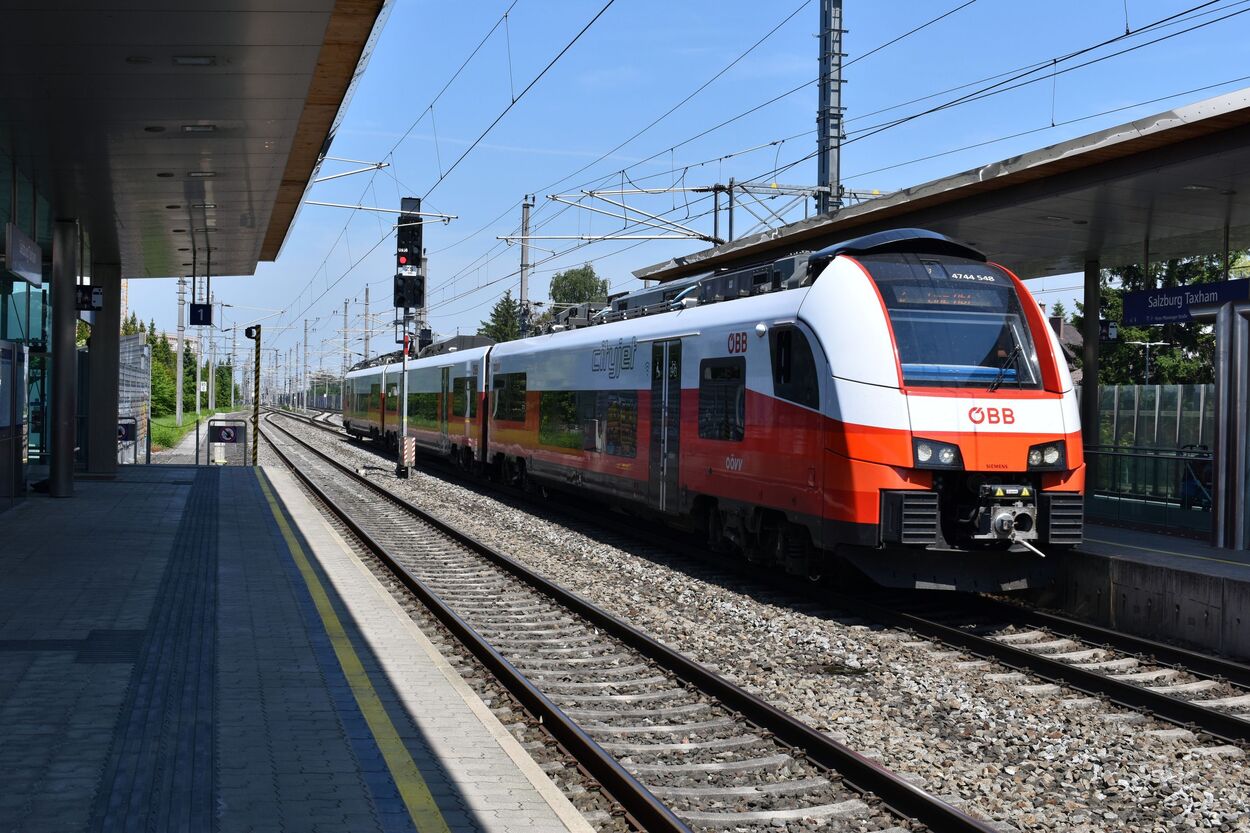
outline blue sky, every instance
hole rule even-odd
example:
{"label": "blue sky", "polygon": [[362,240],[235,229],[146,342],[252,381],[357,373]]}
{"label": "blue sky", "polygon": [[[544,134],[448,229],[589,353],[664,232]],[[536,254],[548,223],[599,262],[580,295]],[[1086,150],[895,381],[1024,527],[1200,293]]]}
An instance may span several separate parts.
{"label": "blue sky", "polygon": [[[437,333],[473,332],[505,289],[517,291],[519,250],[494,239],[517,231],[522,195],[536,192],[535,234],[603,234],[621,230],[621,222],[553,204],[546,195],[593,187],[699,185],[754,178],[806,157],[815,149],[815,84],[675,149],[670,148],[725,120],[817,78],[818,3],[795,0],[618,0],[440,183],[442,174],[603,5],[604,0],[520,0],[449,4],[418,0],[397,0],[331,150],[333,156],[392,162],[389,170],[315,185],[310,199],[397,208],[400,196],[428,194],[424,209],[458,215],[450,224],[427,226],[430,322]],[[1133,29],[1199,4],[1199,0],[1060,0],[1043,4],[1003,0],[976,0],[932,26],[859,61],[864,53],[953,8],[964,0],[845,0],[847,72],[844,102],[851,140],[842,151],[846,187],[892,191],[1250,84],[1250,12],[1250,0],[1219,0],[1191,20],[1091,52],[1074,64],[1231,14],[1236,16],[1167,40],[1017,89],[855,140],[856,132],[959,96],[966,88],[874,115],[876,111],[1063,55],[1125,33],[1126,18]],[[389,314],[394,247],[385,215],[304,205],[276,263],[261,263],[255,276],[214,279],[214,290],[228,305],[226,324],[265,318],[268,345],[284,349],[302,339],[304,319],[311,321],[314,363],[339,368],[343,302],[349,300],[352,349],[359,352],[364,287],[371,286],[372,312]],[[630,270],[706,246],[698,241],[601,242],[551,256],[574,245],[571,241],[536,241],[531,298],[544,300],[551,273],[590,261],[617,291],[638,288]],[[131,281],[130,309],[170,330],[177,323],[174,280]],[[698,195],[665,194],[629,199],[637,207],[710,232],[709,202]],[[703,91],[624,147],[613,149],[689,95],[789,16],[785,24]],[[1071,303],[1079,277],[1059,276],[1031,282],[1041,301]],[[809,158],[775,177],[785,184],[814,184],[816,162]],[[492,26],[496,30],[432,108],[431,102]],[[377,323],[372,350],[390,350],[391,328]],[[327,162],[323,175],[353,166]],[[751,224],[739,213],[738,233]],[[506,25],[496,25],[511,4]]]}

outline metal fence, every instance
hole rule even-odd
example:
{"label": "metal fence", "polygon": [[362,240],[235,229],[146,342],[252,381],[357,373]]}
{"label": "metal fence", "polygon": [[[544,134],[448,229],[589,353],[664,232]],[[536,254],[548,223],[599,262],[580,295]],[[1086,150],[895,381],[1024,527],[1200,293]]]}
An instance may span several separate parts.
{"label": "metal fence", "polygon": [[121,336],[119,343],[119,377],[118,410],[119,419],[134,418],[136,425],[134,442],[118,442],[118,463],[128,464],[137,459],[141,462],[145,460],[148,438],[148,427],[151,402],[151,349],[144,334]]}
{"label": "metal fence", "polygon": [[1087,515],[1090,520],[1157,529],[1191,535],[1203,535],[1211,529],[1211,447],[1214,436],[1214,385],[1099,386],[1098,441],[1086,438]]}

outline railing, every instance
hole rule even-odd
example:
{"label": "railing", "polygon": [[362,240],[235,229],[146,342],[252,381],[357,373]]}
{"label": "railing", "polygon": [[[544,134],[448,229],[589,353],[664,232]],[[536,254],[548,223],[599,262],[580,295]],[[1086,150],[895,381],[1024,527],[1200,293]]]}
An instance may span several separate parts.
{"label": "railing", "polygon": [[1156,529],[1199,537],[1211,530],[1212,484],[1212,453],[1206,446],[1191,445],[1177,449],[1167,449],[1132,446],[1087,446],[1084,451],[1087,464],[1086,481],[1087,491],[1086,512],[1089,520]]}

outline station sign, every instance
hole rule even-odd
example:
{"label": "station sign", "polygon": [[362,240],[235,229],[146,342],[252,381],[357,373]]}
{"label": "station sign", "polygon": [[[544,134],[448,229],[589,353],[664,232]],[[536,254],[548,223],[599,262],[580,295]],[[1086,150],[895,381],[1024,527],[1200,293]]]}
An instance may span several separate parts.
{"label": "station sign", "polygon": [[5,228],[5,270],[17,278],[37,287],[42,285],[42,251],[36,242],[26,235],[14,223],[8,222]]}
{"label": "station sign", "polygon": [[1250,278],[1213,283],[1196,284],[1158,289],[1149,289],[1126,293],[1123,298],[1123,325],[1138,326],[1192,321],[1191,307],[1217,305],[1250,299]]}
{"label": "station sign", "polygon": [[190,305],[190,326],[212,326],[212,305],[208,303],[200,303],[192,302]]}

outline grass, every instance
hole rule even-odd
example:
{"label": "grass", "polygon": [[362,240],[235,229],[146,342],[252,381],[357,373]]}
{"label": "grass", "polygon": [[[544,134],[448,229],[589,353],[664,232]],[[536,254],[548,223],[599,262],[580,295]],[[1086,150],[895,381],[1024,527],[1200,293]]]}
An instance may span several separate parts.
{"label": "grass", "polygon": [[[172,448],[196,427],[196,412],[184,412],[183,426],[179,427],[175,423],[175,415],[170,414],[152,419],[151,426],[153,450]],[[229,413],[230,409],[219,409],[215,411],[202,410],[199,417],[202,423],[217,414]]]}

